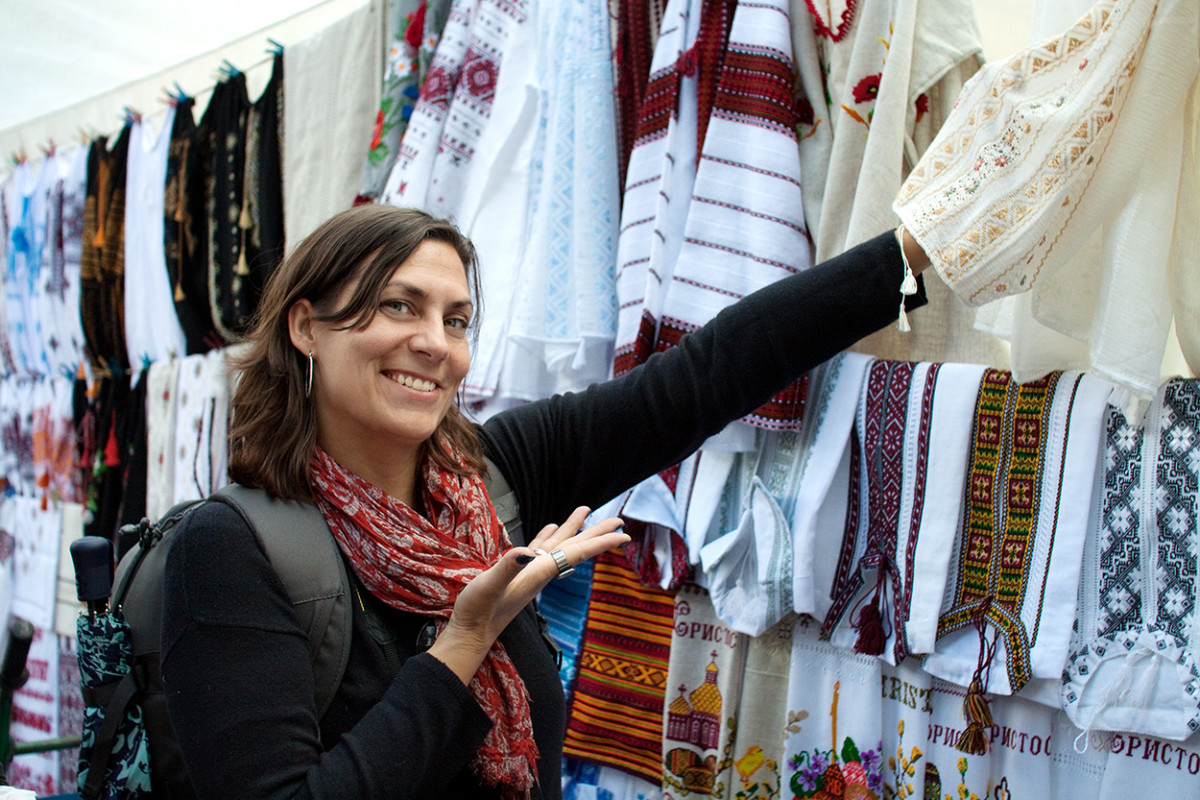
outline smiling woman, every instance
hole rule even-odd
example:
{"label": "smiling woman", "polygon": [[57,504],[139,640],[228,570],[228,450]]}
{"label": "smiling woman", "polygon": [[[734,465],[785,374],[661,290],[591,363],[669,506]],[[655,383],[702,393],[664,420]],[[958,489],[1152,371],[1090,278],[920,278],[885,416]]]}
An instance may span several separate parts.
{"label": "smiling woman", "polygon": [[[918,272],[925,263],[911,239],[888,232],[838,258],[747,297],[671,349],[618,379],[502,412],[478,426],[465,419],[454,400],[470,365],[471,333],[478,324],[478,269],[474,248],[451,224],[414,209],[362,205],[331,218],[296,248],[270,281],[241,358],[232,406],[231,475],[240,483],[274,497],[315,505],[350,569],[353,603],[348,662],[328,710],[317,712],[309,631],[301,628],[290,597],[247,523],[223,503],[202,503],[176,526],[165,567],[161,668],[172,724],[198,797],[315,798],[559,798],[565,708],[556,666],[528,604],[549,581],[628,539],[614,518],[583,527],[589,508],[677,461],[802,373],[895,317],[909,265]],[[505,482],[518,502],[520,530],[539,533],[516,548],[494,508],[484,477]]]}
{"label": "smiling woman", "polygon": [[[234,396],[230,440],[230,475],[239,484],[265,487],[273,496],[302,500],[311,497],[310,463],[317,443],[377,476],[403,462],[400,475],[390,474],[380,485],[392,489],[406,480],[407,484],[396,496],[412,500],[415,464],[426,454],[449,471],[478,472],[483,464],[480,440],[452,402],[470,361],[468,331],[479,288],[474,246],[452,226],[416,210],[367,207],[338,215],[301,244],[275,275],[271,286],[288,288],[265,293],[248,350],[237,364],[245,387]],[[436,383],[435,391],[428,393],[397,385],[397,377]],[[389,463],[372,470],[364,464],[383,452]],[[425,427],[404,432],[403,419]],[[458,459],[446,458],[446,450],[459,451]]]}

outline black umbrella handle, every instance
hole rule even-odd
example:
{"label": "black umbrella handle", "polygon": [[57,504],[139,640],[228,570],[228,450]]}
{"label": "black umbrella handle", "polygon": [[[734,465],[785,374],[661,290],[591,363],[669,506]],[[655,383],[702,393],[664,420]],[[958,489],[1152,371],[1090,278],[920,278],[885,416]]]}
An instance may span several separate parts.
{"label": "black umbrella handle", "polygon": [[74,566],[76,577],[77,596],[80,601],[87,603],[89,612],[94,616],[107,610],[108,600],[112,592],[113,572],[112,545],[106,537],[90,535],[85,535],[71,542],[69,549]]}
{"label": "black umbrella handle", "polygon": [[9,626],[9,637],[0,673],[0,688],[10,694],[23,686],[27,680],[26,661],[34,633],[33,625],[24,619],[14,618]]}

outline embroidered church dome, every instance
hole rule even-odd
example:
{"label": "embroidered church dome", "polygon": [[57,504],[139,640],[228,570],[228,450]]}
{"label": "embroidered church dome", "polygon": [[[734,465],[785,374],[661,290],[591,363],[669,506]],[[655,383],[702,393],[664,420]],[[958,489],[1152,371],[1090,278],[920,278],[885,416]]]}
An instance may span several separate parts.
{"label": "embroidered church dome", "polygon": [[691,705],[698,712],[716,717],[720,716],[723,701],[722,696],[716,682],[719,671],[714,659],[706,669],[706,675],[704,683],[690,694]]}

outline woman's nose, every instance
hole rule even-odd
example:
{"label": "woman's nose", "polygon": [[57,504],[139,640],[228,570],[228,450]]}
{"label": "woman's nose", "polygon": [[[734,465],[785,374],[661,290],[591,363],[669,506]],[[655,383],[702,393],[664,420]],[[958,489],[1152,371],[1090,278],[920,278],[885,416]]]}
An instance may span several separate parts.
{"label": "woman's nose", "polygon": [[440,319],[422,320],[410,341],[412,348],[417,352],[425,355],[434,360],[443,360],[449,352],[449,339],[444,326]]}

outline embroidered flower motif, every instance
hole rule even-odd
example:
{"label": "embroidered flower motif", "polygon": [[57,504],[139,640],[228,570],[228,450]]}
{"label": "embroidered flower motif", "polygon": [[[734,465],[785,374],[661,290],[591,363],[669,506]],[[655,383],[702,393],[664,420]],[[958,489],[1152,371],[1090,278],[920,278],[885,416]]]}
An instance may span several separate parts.
{"label": "embroidered flower motif", "polygon": [[915,108],[917,113],[915,122],[919,123],[922,119],[929,109],[929,99],[927,94],[923,93],[915,100]]}
{"label": "embroidered flower motif", "polygon": [[377,113],[372,137],[369,149],[374,151],[381,144],[384,127],[385,113],[381,108]]}
{"label": "embroidered flower motif", "polygon": [[852,91],[855,102],[859,104],[866,102],[874,101],[878,93],[882,73],[866,76],[855,85]]}
{"label": "embroidered flower motif", "polygon": [[799,124],[807,126],[811,126],[815,120],[815,113],[812,105],[807,96],[801,94],[797,95],[794,108],[796,117]]}
{"label": "embroidered flower motif", "polygon": [[426,12],[426,3],[422,2],[415,12],[410,12],[407,18],[408,22],[404,35],[405,42],[414,50],[420,47],[424,34],[424,27]]}

